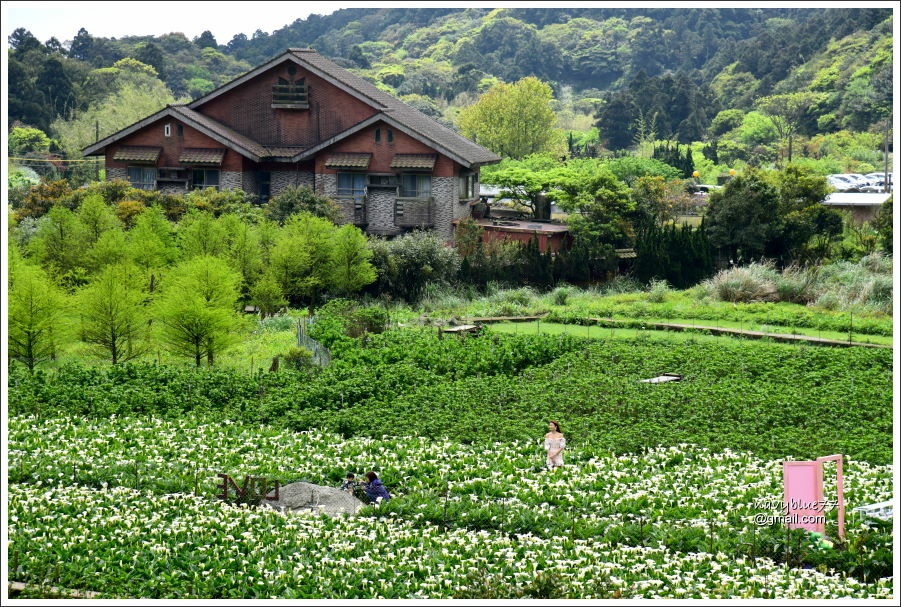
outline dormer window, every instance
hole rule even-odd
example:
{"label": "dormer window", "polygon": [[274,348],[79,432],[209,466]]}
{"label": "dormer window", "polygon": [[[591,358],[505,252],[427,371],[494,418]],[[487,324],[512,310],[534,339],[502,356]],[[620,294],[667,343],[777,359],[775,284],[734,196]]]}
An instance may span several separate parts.
{"label": "dormer window", "polygon": [[308,89],[304,78],[290,82],[289,80],[279,77],[277,84],[273,85],[272,108],[281,109],[309,109],[309,102]]}

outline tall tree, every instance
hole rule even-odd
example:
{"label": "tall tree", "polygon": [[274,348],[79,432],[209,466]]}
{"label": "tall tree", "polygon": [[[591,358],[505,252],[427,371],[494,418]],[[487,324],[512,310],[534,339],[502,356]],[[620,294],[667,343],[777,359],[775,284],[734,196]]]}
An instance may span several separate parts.
{"label": "tall tree", "polygon": [[771,118],[781,138],[787,141],[788,147],[788,163],[792,162],[793,144],[793,138],[795,134],[811,107],[823,99],[824,95],[803,91],[794,93],[768,96],[757,101],[757,107]]}
{"label": "tall tree", "polygon": [[376,273],[370,261],[372,253],[367,247],[367,238],[357,227],[347,224],[336,229],[333,239],[332,260],[333,273],[331,281],[332,287],[341,294],[349,294],[357,291],[364,286],[373,282],[376,278]]}
{"label": "tall tree", "polygon": [[168,277],[155,308],[155,316],[162,326],[161,338],[173,353],[193,358],[196,366],[200,366],[205,356],[208,365],[212,366],[216,356],[235,342],[237,328],[241,322],[236,310],[242,276],[221,259],[208,256],[198,256],[183,262],[174,268]]}
{"label": "tall tree", "polygon": [[556,151],[562,147],[562,141],[555,131],[556,115],[550,106],[553,96],[549,85],[533,77],[527,77],[513,84],[502,83],[495,85],[474,104],[460,112],[459,125],[462,133],[495,152],[511,158],[520,159],[528,155],[549,151]]}
{"label": "tall tree", "polygon": [[84,342],[95,346],[109,357],[113,364],[133,359],[143,353],[142,339],[147,326],[141,273],[136,267],[127,265],[108,265],[86,286],[77,294],[78,308],[81,321],[80,339]]}
{"label": "tall tree", "polygon": [[32,372],[38,363],[55,355],[57,343],[60,338],[60,328],[63,300],[62,296],[43,270],[27,264],[19,264],[16,270],[14,280],[11,280],[8,296],[8,351],[10,359],[20,361]]}
{"label": "tall tree", "polygon": [[706,217],[707,227],[711,245],[727,253],[734,262],[749,262],[764,255],[772,246],[781,233],[782,227],[779,212],[779,197],[775,187],[766,181],[759,171],[749,169],[745,174],[737,176],[730,181],[722,192],[715,192],[711,195]]}
{"label": "tall tree", "polygon": [[195,38],[194,42],[199,48],[203,48],[210,47],[215,49],[219,47],[213,34],[209,30],[205,30],[198,38]]}

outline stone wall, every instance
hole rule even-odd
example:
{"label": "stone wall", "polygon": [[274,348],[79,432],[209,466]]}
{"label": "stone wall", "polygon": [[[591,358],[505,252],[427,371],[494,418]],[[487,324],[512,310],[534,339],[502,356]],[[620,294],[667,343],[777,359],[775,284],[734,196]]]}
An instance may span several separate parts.
{"label": "stone wall", "polygon": [[333,199],[337,199],[337,175],[328,173],[315,174],[315,191],[319,194]]}
{"label": "stone wall", "polygon": [[241,189],[248,194],[252,196],[258,196],[256,173],[252,171],[244,171],[242,174],[242,178]]}
{"label": "stone wall", "polygon": [[164,185],[160,186],[158,181],[158,185],[157,190],[165,194],[178,195],[184,195],[188,193],[188,188],[184,185],[172,183],[167,183]]}
{"label": "stone wall", "polygon": [[314,173],[307,171],[271,171],[270,192],[270,196],[275,196],[292,186],[297,187],[306,186],[314,189]]}
{"label": "stone wall", "polygon": [[437,234],[447,240],[452,240],[454,236],[453,220],[469,214],[468,203],[460,204],[458,190],[458,179],[454,177],[432,177],[432,195],[435,201],[434,228]]}
{"label": "stone wall", "polygon": [[237,171],[220,171],[220,178],[219,187],[220,191],[225,190],[241,190],[243,183],[243,172]]}
{"label": "stone wall", "polygon": [[401,233],[402,229],[397,227],[395,223],[395,213],[396,187],[369,187],[367,194],[367,232],[382,235],[392,235]]}
{"label": "stone wall", "polygon": [[127,168],[110,167],[106,167],[106,180],[109,181],[117,179],[127,180]]}

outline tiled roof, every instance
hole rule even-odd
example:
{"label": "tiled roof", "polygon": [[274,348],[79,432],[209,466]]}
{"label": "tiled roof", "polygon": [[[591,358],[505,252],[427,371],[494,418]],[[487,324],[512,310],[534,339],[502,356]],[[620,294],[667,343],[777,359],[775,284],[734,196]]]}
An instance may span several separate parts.
{"label": "tiled roof", "polygon": [[147,162],[154,163],[158,160],[162,147],[131,146],[122,146],[117,149],[112,160],[119,161]]}
{"label": "tiled roof", "polygon": [[172,105],[84,149],[83,155],[101,154],[106,146],[166,115],[181,119],[230,148],[257,161],[269,158],[300,160],[303,155],[310,155],[355,132],[353,127],[335,137],[312,148],[264,146],[218,121],[192,109],[228,91],[281,61],[289,54],[310,68],[352,94],[363,98],[380,112],[377,116],[460,163],[468,166],[498,162],[500,157],[381,90],[372,84],[309,49],[291,49],[287,53],[257,68],[187,105]]}
{"label": "tiled roof", "polygon": [[185,106],[174,105],[169,107],[174,111],[174,113],[198,124],[208,130],[233,143],[260,158],[268,156],[266,148],[255,141],[241,134],[220,122],[193,110]]}
{"label": "tiled roof", "polygon": [[395,154],[390,165],[391,168],[406,168],[429,169],[433,169],[435,163],[437,158],[436,154]]}
{"label": "tiled roof", "polygon": [[310,50],[293,49],[289,51],[298,59],[326,73],[343,84],[375,102],[385,114],[430,140],[451,151],[472,164],[493,163],[500,160],[499,156],[450,129],[349,71],[340,67],[333,62]]}
{"label": "tiled roof", "polygon": [[368,168],[371,160],[372,154],[368,153],[332,153],[326,159],[325,166],[332,168]]}
{"label": "tiled roof", "polygon": [[179,163],[194,164],[221,164],[227,150],[223,149],[184,148],[179,158]]}
{"label": "tiled roof", "polygon": [[266,146],[266,155],[269,157],[289,158],[294,156],[303,151],[306,148],[297,146],[289,147],[281,146],[283,147]]}

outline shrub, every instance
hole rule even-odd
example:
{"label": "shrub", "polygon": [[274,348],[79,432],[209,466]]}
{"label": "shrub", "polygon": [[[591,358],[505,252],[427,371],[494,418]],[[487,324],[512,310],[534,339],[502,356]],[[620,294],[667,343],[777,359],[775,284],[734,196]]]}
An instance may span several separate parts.
{"label": "shrub", "polygon": [[756,263],[743,267],[737,267],[721,271],[708,281],[718,299],[735,303],[740,302],[775,301],[778,296],[776,285],[777,272],[769,265]]}
{"label": "shrub", "polygon": [[652,280],[648,289],[647,300],[652,303],[661,303],[665,301],[667,296],[671,291],[671,290],[668,284],[665,280]]}
{"label": "shrub", "polygon": [[318,217],[324,218],[337,224],[343,217],[341,210],[335,201],[320,195],[310,188],[306,186],[297,187],[291,186],[278,195],[273,197],[265,206],[265,214],[272,220],[282,223],[290,216],[303,211],[307,211]]}
{"label": "shrub", "polygon": [[556,305],[562,306],[566,305],[568,299],[572,292],[571,288],[564,286],[556,288],[552,293],[553,303]]}
{"label": "shrub", "polygon": [[387,327],[389,320],[389,315],[386,309],[378,306],[370,306],[366,307],[361,307],[348,311],[345,316],[346,334],[351,337],[359,337],[367,333],[382,333]]}
{"label": "shrub", "polygon": [[312,352],[304,348],[298,347],[292,347],[285,353],[280,355],[286,366],[291,369],[296,370],[302,370],[311,368],[313,365]]}

